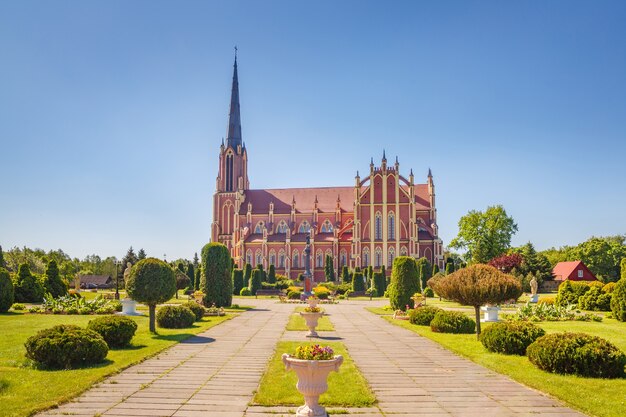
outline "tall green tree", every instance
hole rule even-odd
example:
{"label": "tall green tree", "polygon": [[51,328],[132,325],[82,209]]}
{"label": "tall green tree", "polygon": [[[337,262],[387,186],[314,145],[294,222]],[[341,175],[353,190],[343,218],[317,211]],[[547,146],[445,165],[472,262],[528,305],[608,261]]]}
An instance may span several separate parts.
{"label": "tall green tree", "polygon": [[621,274],[621,279],[624,279],[626,282],[626,257],[622,259],[620,264]]}
{"label": "tall green tree", "polygon": [[325,277],[327,282],[334,282],[335,280],[335,274],[334,270],[333,259],[331,255],[326,255],[325,260]]}
{"label": "tall green tree", "polygon": [[517,232],[518,227],[513,218],[507,215],[506,210],[500,205],[488,207],[484,212],[473,210],[459,220],[458,226],[459,230],[458,234],[450,243],[450,247],[457,249],[467,249],[466,258],[472,263],[486,263],[492,259],[503,254],[510,248],[511,238]]}
{"label": "tall green tree", "polygon": [[251,292],[252,295],[256,295],[257,291],[262,288],[262,282],[263,270],[258,268],[256,268],[252,271],[252,275],[250,281],[249,288]]}
{"label": "tall green tree", "polygon": [[272,263],[269,267],[269,269],[267,277],[267,282],[270,283],[276,283],[276,278],[275,267]]}
{"label": "tall green tree", "polygon": [[186,271],[186,274],[190,281],[190,286],[189,284],[188,290],[192,290],[191,291],[195,290],[195,272],[194,267],[192,263],[188,263]]}
{"label": "tall green tree", "polygon": [[418,274],[420,286],[423,291],[426,288],[428,280],[433,276],[432,273],[433,268],[427,258],[423,257],[415,261],[416,263],[416,267]]}
{"label": "tall green tree", "polygon": [[3,254],[2,246],[0,246],[0,268],[6,268],[6,263],[4,257],[4,252]]}
{"label": "tall green tree", "polygon": [[345,264],[342,268],[341,279],[342,283],[350,283],[351,281],[351,276],[349,272],[348,266],[345,266]]}
{"label": "tall green tree", "polygon": [[231,274],[231,267],[232,265],[230,253],[226,246],[220,243],[215,242],[205,245],[201,252],[202,262],[202,268],[201,287],[204,292],[204,304],[207,306],[214,304],[218,307],[227,307],[232,304],[233,288],[233,284]]}
{"label": "tall green tree", "polygon": [[246,263],[244,267],[244,287],[249,287],[249,284],[252,273],[252,267],[250,264]]}
{"label": "tall green tree", "polygon": [[14,302],[14,287],[8,271],[4,268],[0,266],[0,313],[6,313],[10,309]]}
{"label": "tall green tree", "polygon": [[395,310],[406,310],[406,306],[413,307],[414,301],[411,297],[416,293],[420,291],[420,286],[416,261],[412,257],[404,256],[399,256],[394,259],[392,268],[391,281],[387,290],[391,306]]}
{"label": "tall green tree", "polygon": [[55,298],[66,295],[68,291],[67,284],[61,279],[56,261],[50,260],[42,280],[45,291],[51,294]]}
{"label": "tall green tree", "polygon": [[243,270],[239,269],[233,269],[232,273],[233,287],[233,294],[235,295],[239,295],[243,287],[244,287],[243,282]]}
{"label": "tall green tree", "polygon": [[137,257],[138,260],[141,260],[146,259],[146,253],[142,247],[138,252]]}
{"label": "tall green tree", "polygon": [[139,260],[136,255],[134,251],[132,246],[131,246],[122,260],[121,266],[122,267],[118,269],[118,278],[122,279],[128,263],[132,266],[136,264]]}

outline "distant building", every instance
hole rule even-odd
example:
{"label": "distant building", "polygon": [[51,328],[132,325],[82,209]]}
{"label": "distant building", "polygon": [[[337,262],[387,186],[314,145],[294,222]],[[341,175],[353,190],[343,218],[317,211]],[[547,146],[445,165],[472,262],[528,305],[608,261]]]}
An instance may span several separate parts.
{"label": "distant building", "polygon": [[[254,267],[274,265],[277,273],[294,278],[304,271],[305,262],[304,255],[306,236],[311,235],[311,268],[315,281],[323,281],[325,258],[330,255],[337,274],[343,266],[381,268],[384,264],[389,272],[396,256],[425,257],[433,264],[444,267],[443,244],[438,234],[435,200],[435,184],[429,168],[425,183],[416,183],[412,169],[407,177],[401,174],[398,159],[388,162],[384,152],[379,166],[371,159],[367,173],[362,177],[357,173],[352,186],[275,189],[250,189],[247,169],[248,155],[245,143],[242,141],[237,66],[235,59],[227,137],[220,147],[219,168],[213,202],[213,221],[211,229],[211,241],[220,242],[227,246],[237,266],[241,269],[246,262]],[[266,167],[278,176],[290,176],[281,169],[280,159],[289,157],[288,152],[302,159],[303,150],[313,144],[296,144],[276,151],[276,158],[267,162]],[[332,169],[327,157],[333,151],[329,150],[322,154],[311,153],[301,166],[315,176],[318,169]],[[422,158],[429,153],[421,148],[416,155]],[[315,169],[311,170],[311,161],[315,161]]]}
{"label": "distant building", "polygon": [[554,281],[563,281],[568,279],[572,281],[593,281],[597,280],[594,274],[586,267],[582,261],[570,261],[566,262],[558,262],[553,269]]}
{"label": "distant building", "polygon": [[[108,289],[113,287],[114,283],[113,278],[109,275],[79,275],[81,289]],[[70,282],[70,288],[75,288],[75,281]]]}

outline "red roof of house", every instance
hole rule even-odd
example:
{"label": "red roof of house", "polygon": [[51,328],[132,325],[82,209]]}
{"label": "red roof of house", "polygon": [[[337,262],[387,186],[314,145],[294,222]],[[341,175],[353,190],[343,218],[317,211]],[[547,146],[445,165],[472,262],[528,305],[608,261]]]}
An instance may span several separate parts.
{"label": "red roof of house", "polygon": [[570,276],[572,272],[579,268],[581,265],[585,265],[580,261],[566,261],[557,263],[553,269],[553,274],[556,279],[565,279]]}

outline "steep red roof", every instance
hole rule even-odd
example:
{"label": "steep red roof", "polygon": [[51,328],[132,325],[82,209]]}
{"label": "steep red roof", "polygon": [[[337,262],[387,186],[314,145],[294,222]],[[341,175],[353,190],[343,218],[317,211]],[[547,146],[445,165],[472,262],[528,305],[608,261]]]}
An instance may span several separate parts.
{"label": "steep red roof", "polygon": [[[595,280],[596,278],[594,274],[586,267],[583,262],[578,260],[579,261],[572,261],[560,262],[555,265],[552,272],[555,280],[564,280],[570,278],[576,280],[582,279],[583,280]],[[571,274],[577,270],[583,270],[583,276],[581,277],[573,275]]]}
{"label": "steep red roof", "polygon": [[295,197],[295,202],[296,212],[312,212],[314,209],[316,196],[318,201],[318,210],[321,212],[335,212],[338,195],[340,199],[340,207],[342,211],[353,211],[354,187],[317,187],[315,188],[297,188],[275,189],[265,189],[249,190],[245,191],[245,199],[243,204],[241,205],[240,214],[247,214],[248,201],[252,203],[252,214],[264,214],[269,212],[269,204],[274,202],[274,214],[287,214],[291,213],[291,203]]}

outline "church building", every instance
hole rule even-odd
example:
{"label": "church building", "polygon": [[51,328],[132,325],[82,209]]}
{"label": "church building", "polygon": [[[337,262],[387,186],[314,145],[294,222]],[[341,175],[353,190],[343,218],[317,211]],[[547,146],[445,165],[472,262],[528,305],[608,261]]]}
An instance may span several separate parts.
{"label": "church building", "polygon": [[444,268],[442,242],[438,235],[435,199],[435,186],[430,168],[424,184],[416,184],[412,168],[407,178],[401,174],[398,158],[389,165],[384,152],[378,167],[371,159],[368,173],[362,177],[357,173],[352,186],[303,188],[265,189],[251,189],[247,168],[248,156],[246,145],[242,140],[237,61],[235,57],[227,135],[219,149],[219,166],[213,203],[213,220],[211,228],[211,241],[225,244],[240,269],[247,263],[255,267],[261,263],[266,271],[273,263],[277,274],[283,274],[294,279],[305,270],[304,252],[307,234],[311,236],[311,270],[315,281],[325,281],[324,266],[326,255],[331,255],[337,276],[343,266],[364,268],[370,265],[377,269],[385,265],[389,274],[395,256],[425,257],[432,263]]}

